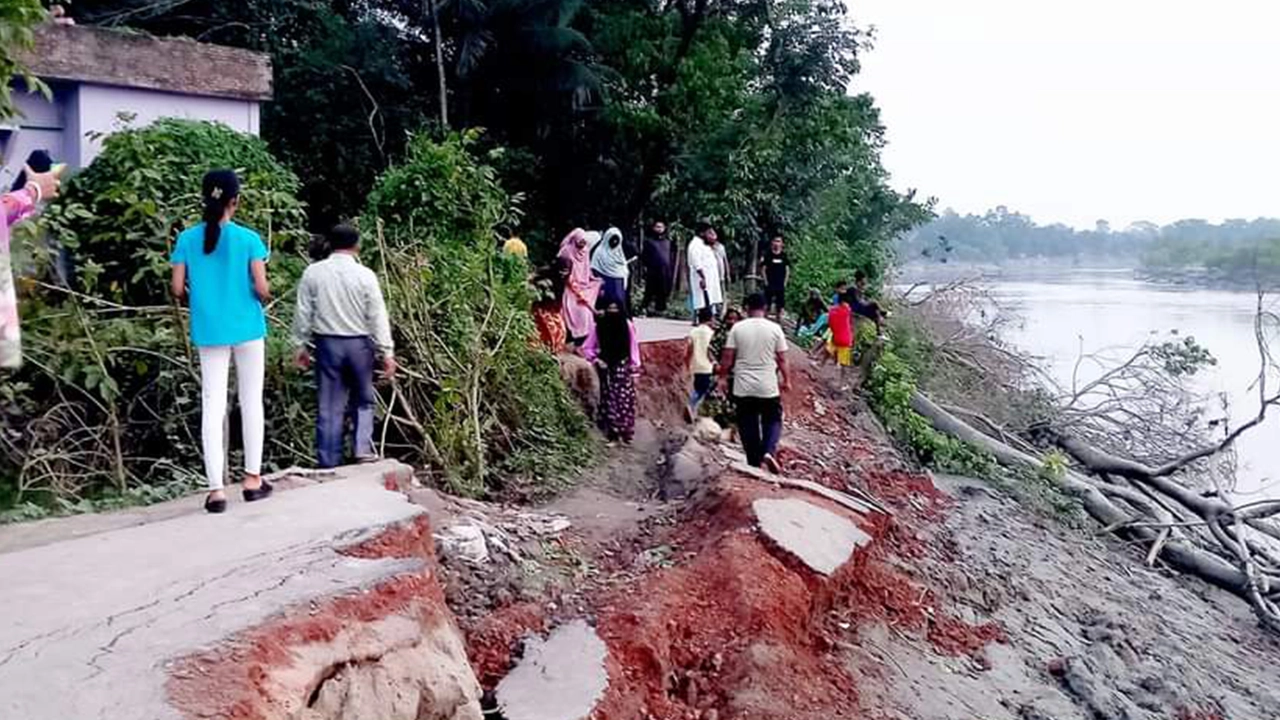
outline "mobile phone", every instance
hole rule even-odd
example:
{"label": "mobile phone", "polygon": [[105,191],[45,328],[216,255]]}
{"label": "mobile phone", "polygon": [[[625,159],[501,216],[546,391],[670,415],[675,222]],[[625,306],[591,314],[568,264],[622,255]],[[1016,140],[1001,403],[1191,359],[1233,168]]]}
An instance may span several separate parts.
{"label": "mobile phone", "polygon": [[[54,168],[53,160],[47,149],[38,149],[31,152],[28,156],[25,165],[34,171],[39,173],[48,172]],[[23,189],[27,183],[27,175],[25,169],[19,172],[11,189],[13,191],[17,191]],[[65,164],[60,165],[65,169]]]}

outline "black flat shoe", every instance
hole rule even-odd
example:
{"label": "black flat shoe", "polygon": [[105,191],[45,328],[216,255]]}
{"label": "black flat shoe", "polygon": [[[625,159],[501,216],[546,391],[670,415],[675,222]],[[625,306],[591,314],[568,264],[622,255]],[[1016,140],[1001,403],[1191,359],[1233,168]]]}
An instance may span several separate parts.
{"label": "black flat shoe", "polygon": [[242,493],[243,497],[246,502],[253,502],[265,499],[271,496],[273,492],[273,486],[264,480],[258,488],[252,489],[243,489]]}
{"label": "black flat shoe", "polygon": [[227,508],[227,501],[224,499],[215,499],[211,496],[206,496],[206,499],[204,503],[204,509],[211,514],[221,514],[225,512]]}

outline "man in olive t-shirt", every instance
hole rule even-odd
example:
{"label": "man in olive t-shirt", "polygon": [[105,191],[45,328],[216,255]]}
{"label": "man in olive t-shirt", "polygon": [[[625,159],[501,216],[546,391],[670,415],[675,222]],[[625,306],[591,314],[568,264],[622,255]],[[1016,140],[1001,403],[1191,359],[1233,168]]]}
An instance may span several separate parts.
{"label": "man in olive t-shirt", "polygon": [[782,470],[776,458],[776,449],[781,436],[783,415],[780,391],[789,389],[789,374],[786,358],[788,344],[780,326],[766,318],[766,299],[762,293],[754,293],[746,299],[748,318],[735,324],[726,341],[721,374],[726,378],[732,373],[739,431],[748,463],[754,467],[764,467],[775,474]]}

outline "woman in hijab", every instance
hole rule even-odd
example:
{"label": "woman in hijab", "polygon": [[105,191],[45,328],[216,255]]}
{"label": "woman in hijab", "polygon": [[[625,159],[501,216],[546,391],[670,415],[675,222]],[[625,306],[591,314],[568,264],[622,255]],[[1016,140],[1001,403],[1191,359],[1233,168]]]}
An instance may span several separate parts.
{"label": "woman in hijab", "polygon": [[623,245],[623,237],[621,231],[615,227],[610,227],[604,234],[599,243],[592,247],[591,268],[594,274],[602,280],[601,297],[618,303],[624,308],[629,307],[628,281],[629,277],[629,268]]}
{"label": "woman in hijab", "polygon": [[561,311],[565,326],[568,342],[579,348],[591,333],[595,322],[594,309],[600,289],[600,281],[591,275],[587,233],[582,229],[577,227],[563,239],[558,256],[570,262],[570,271],[566,280],[563,294]]}
{"label": "woman in hijab", "polygon": [[584,356],[601,370],[603,377],[598,423],[610,442],[619,441],[630,443],[634,434],[636,397],[634,374],[641,366],[638,338],[633,324],[626,314],[623,303],[601,297],[600,306],[602,311],[593,332],[584,346]]}

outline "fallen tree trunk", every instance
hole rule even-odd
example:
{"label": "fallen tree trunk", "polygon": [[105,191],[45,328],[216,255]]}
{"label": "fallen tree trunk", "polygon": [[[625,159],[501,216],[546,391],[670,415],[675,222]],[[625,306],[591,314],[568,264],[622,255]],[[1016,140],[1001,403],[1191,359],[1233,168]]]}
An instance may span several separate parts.
{"label": "fallen tree trunk", "polygon": [[[912,408],[931,423],[937,430],[986,451],[1004,466],[1041,471],[1045,463],[1036,457],[1011,447],[975,429],[940,407],[922,393],[916,392],[912,398]],[[1193,575],[1252,602],[1248,588],[1249,580],[1243,571],[1212,554],[1179,540],[1169,540],[1161,547],[1159,556],[1169,565],[1182,572]],[[1107,497],[1105,485],[1072,471],[1067,471],[1061,481],[1064,489],[1080,500],[1085,511],[1098,522],[1132,538],[1151,543],[1160,542],[1160,532],[1150,527],[1129,527],[1135,519],[1132,513],[1126,512]],[[1111,492],[1123,495],[1128,488],[1111,487]]]}

